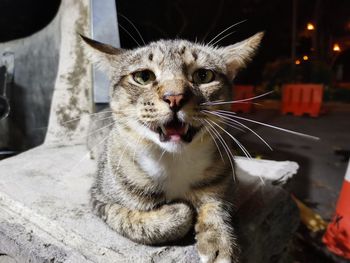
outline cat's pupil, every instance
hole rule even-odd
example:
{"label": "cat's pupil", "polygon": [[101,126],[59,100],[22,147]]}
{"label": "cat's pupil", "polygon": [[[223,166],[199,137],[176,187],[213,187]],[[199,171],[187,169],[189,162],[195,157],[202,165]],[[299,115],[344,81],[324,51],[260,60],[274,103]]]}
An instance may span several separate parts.
{"label": "cat's pupil", "polygon": [[143,81],[146,82],[150,79],[150,72],[146,70],[141,72],[141,76],[140,76]]}
{"label": "cat's pupil", "polygon": [[205,81],[207,77],[208,73],[207,70],[204,70],[202,69],[198,71],[198,75],[201,81]]}

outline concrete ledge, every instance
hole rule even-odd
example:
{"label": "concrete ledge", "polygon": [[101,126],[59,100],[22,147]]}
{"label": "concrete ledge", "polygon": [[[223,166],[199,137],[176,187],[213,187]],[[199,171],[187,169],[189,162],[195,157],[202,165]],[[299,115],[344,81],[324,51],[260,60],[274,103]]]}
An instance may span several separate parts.
{"label": "concrete ledge", "polygon": [[[0,254],[5,254],[20,262],[167,262],[198,262],[198,257],[193,243],[186,244],[180,243],[172,246],[154,247],[140,245],[122,237],[111,230],[101,221],[91,213],[88,203],[89,197],[89,189],[92,183],[96,163],[88,158],[87,150],[84,145],[75,145],[71,146],[41,146],[17,156],[0,162]],[[296,172],[297,164],[290,162],[258,161],[237,158],[240,187],[236,193],[241,201],[237,219],[239,227],[240,237],[243,248],[244,262],[268,262],[271,256],[280,256],[285,248],[291,235],[298,224],[298,213],[288,194],[278,187],[272,185],[268,182],[262,184],[259,178],[249,175],[266,170],[264,174],[275,179],[291,176]],[[274,236],[276,241],[270,238]]]}
{"label": "concrete ledge", "polygon": [[118,235],[112,231],[101,221],[90,212],[88,191],[92,183],[92,177],[95,170],[95,162],[89,159],[85,146],[81,145],[62,147],[55,147],[41,146],[10,159],[3,160],[0,165],[0,253],[9,255],[20,262],[45,262],[55,257],[60,262],[127,262],[134,261],[151,262],[152,258],[159,257],[172,258],[179,262],[195,262],[191,257],[196,255],[192,246],[175,249],[170,247],[147,247],[132,242]]}

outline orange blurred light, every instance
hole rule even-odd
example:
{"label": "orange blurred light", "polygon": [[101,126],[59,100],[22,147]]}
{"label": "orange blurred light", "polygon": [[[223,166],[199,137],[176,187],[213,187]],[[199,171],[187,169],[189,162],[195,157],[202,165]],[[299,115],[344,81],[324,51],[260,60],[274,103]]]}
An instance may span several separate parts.
{"label": "orange blurred light", "polygon": [[336,52],[340,52],[341,50],[341,49],[338,43],[335,43],[333,46],[333,51]]}
{"label": "orange blurred light", "polygon": [[298,65],[302,62],[300,61],[299,59],[295,61],[295,64]]}
{"label": "orange blurred light", "polygon": [[307,61],[309,58],[307,55],[304,55],[303,58],[303,60]]}
{"label": "orange blurred light", "polygon": [[311,30],[309,31],[314,30],[315,30],[315,26],[310,22],[308,23],[307,24],[307,30]]}

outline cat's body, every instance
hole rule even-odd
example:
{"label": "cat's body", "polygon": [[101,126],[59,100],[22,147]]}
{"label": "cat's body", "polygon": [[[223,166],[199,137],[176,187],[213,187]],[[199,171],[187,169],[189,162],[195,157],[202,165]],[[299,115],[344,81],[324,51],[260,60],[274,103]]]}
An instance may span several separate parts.
{"label": "cat's body", "polygon": [[[205,106],[208,102],[218,100],[231,100],[231,82],[237,72],[251,56],[261,40],[262,34],[258,34],[249,39],[227,48],[215,48],[180,40],[155,42],[148,46],[129,51],[118,50],[85,38],[86,48],[94,61],[109,73],[112,82],[110,107],[113,122],[108,137],[103,138],[106,143],[99,158],[97,176],[91,192],[93,209],[111,228],[134,241],[146,244],[158,244],[184,237],[194,224],[198,251],[202,262],[238,262],[239,249],[231,224],[231,214],[234,183],[232,161],[229,154],[225,154],[225,143],[214,140],[217,135],[215,131],[223,136],[224,132],[213,127],[218,124],[215,118],[208,116],[201,110],[212,108],[226,110],[228,105],[212,106]],[[230,147],[227,141],[226,146]]]}

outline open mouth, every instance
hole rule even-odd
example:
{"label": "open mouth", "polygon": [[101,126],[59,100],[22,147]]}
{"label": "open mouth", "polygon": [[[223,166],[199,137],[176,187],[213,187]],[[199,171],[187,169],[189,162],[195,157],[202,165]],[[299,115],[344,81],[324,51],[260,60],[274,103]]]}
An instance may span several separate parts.
{"label": "open mouth", "polygon": [[180,121],[176,118],[173,119],[173,120],[163,125],[160,125],[157,129],[158,134],[159,132],[159,137],[161,142],[168,142],[166,141],[178,142],[183,141],[188,143],[191,142],[196,133],[199,131],[199,128],[196,128],[187,123],[182,122]]}

